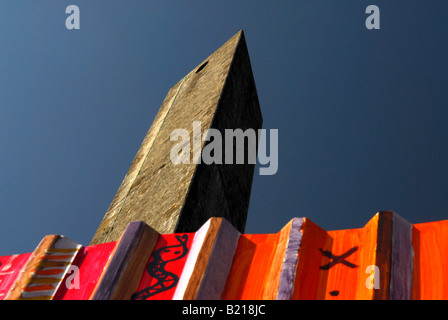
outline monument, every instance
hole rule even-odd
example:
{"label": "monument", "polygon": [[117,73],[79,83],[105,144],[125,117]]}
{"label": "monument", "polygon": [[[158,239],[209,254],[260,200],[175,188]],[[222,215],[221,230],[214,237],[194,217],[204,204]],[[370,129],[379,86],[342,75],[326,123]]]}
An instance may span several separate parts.
{"label": "monument", "polygon": [[192,161],[188,164],[173,164],[170,158],[170,150],[175,143],[169,139],[172,131],[181,128],[189,130],[192,141],[202,141],[202,137],[193,132],[193,122],[200,121],[202,131],[212,128],[224,133],[224,129],[259,130],[263,123],[257,93],[243,31],[241,30],[170,89],[130,168],[94,236],[91,245],[116,240],[130,222],[139,220],[146,223],[160,233],[194,232],[211,217],[222,217],[228,220],[239,232],[243,233],[246,221],[255,165],[250,163],[240,164],[196,164]]}

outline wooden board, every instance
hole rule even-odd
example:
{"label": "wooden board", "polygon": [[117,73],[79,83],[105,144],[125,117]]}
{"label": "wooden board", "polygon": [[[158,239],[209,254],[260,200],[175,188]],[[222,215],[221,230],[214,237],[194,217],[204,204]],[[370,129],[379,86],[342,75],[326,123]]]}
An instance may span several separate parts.
{"label": "wooden board", "polygon": [[141,275],[158,238],[158,233],[153,229],[141,221],[137,221],[130,223],[118,241],[118,242],[91,296],[91,300],[129,300],[137,288],[141,278],[135,275]]}
{"label": "wooden board", "polygon": [[[282,279],[282,292],[280,295],[281,299],[289,299],[292,292],[292,285],[290,286],[289,280],[293,280],[291,272],[294,272],[297,259],[298,249],[297,236],[290,236],[293,229],[293,222],[295,228],[300,228],[300,222],[298,226],[295,220],[291,220],[278,234],[278,238],[270,267],[265,290],[263,297],[263,299],[274,300],[279,297],[279,289]],[[286,256],[287,250],[289,245],[289,257]],[[290,263],[285,264],[285,259],[289,259]],[[292,237],[293,241],[289,242]]]}
{"label": "wooden board", "polygon": [[412,299],[417,300],[444,300],[448,299],[448,278],[445,273],[448,268],[448,220],[444,221],[414,224],[412,232],[412,240],[414,252],[413,265],[413,278]]}
{"label": "wooden board", "polygon": [[196,233],[192,246],[191,253],[187,260],[186,270],[183,272],[180,283],[174,295],[174,299],[195,300],[214,300],[219,299],[224,288],[227,277],[235,251],[238,239],[240,234],[229,222],[222,218],[210,218]]}
{"label": "wooden board", "polygon": [[390,295],[389,300],[410,300],[412,297],[413,259],[414,255],[412,245],[412,224],[394,212],[393,216],[391,266]]}
{"label": "wooden board", "polygon": [[193,240],[184,268],[177,285],[175,291],[173,295],[173,300],[181,300],[186,299],[186,292],[192,289],[189,288],[190,280],[196,271],[196,264],[199,258],[200,254],[202,254],[202,248],[205,242],[209,237],[209,230],[211,226],[211,218],[195,233]]}
{"label": "wooden board", "polygon": [[[304,218],[294,218],[284,229],[290,225],[286,247],[282,263],[280,275],[278,283],[276,300],[290,300],[292,296],[294,288],[295,277],[297,268],[299,251],[301,246],[302,234],[301,229],[304,222]],[[277,246],[278,250],[281,249],[281,246]]]}
{"label": "wooden board", "polygon": [[321,254],[320,250],[326,251],[331,249],[333,239],[329,236],[327,232],[315,224],[309,218],[303,218],[303,222],[301,229],[302,236],[299,250],[297,267],[294,284],[294,290],[291,299],[296,300],[321,300],[325,298],[326,294],[326,283],[328,274],[328,270],[323,270],[319,268],[326,263],[325,257]]}
{"label": "wooden board", "polygon": [[325,296],[325,300],[340,300],[355,299],[356,297],[360,271],[361,251],[359,248],[361,243],[362,229],[348,229],[350,230],[329,231],[328,233],[333,239],[331,250],[327,251],[323,250],[319,253],[324,258],[323,263],[319,268],[324,272],[328,272],[327,276]]}
{"label": "wooden board", "polygon": [[[410,299],[410,293],[412,262],[412,251],[410,237],[411,224],[392,211],[378,212],[363,228],[331,231],[327,232],[332,239],[331,246],[329,241],[321,243],[327,245],[327,249],[319,248],[320,253],[324,259],[320,268],[320,278],[325,280],[318,285],[309,284],[311,288],[317,287],[321,294],[325,289],[325,296],[319,295],[317,299],[338,300],[373,300]],[[305,237],[307,233],[305,230],[302,248],[309,242]],[[297,292],[296,298],[304,298],[301,292]],[[307,274],[313,274],[308,264]],[[304,297],[313,300],[313,295]],[[314,243],[320,240],[314,239]],[[323,233],[319,232],[320,238]]]}
{"label": "wooden board", "polygon": [[[92,246],[82,247],[73,263],[78,269],[78,279],[79,288],[73,285],[75,281],[69,281],[73,286],[61,286],[55,295],[54,300],[88,300],[92,293],[102,273],[107,262],[110,258],[111,254],[115,247],[117,242],[111,242]],[[63,282],[67,281],[69,276],[74,279],[72,274],[67,274]]]}
{"label": "wooden board", "polygon": [[[212,218],[212,224],[215,219],[220,222],[219,231],[218,229],[213,246],[207,247],[205,241],[200,255],[203,257],[209,256],[205,269],[203,273],[201,282],[195,297],[196,300],[217,300],[221,298],[230,269],[240,235],[239,231],[226,220],[222,218]],[[212,239],[213,235],[209,238]]]}
{"label": "wooden board", "polygon": [[15,283],[5,299],[12,300],[51,300],[62,282],[68,269],[75,258],[81,246],[67,238],[59,235],[49,235],[44,238],[30,257],[20,276]]}
{"label": "wooden board", "polygon": [[[325,299],[332,300],[365,300],[384,299],[384,297],[389,297],[390,285],[390,270],[392,235],[392,212],[380,212],[375,215],[362,229],[352,229],[333,231],[327,232],[333,239],[331,253],[335,256],[326,262],[332,264],[329,270],[328,275],[326,293]],[[376,271],[380,273],[376,275],[371,272]],[[377,283],[371,283],[374,279]]]}
{"label": "wooden board", "polygon": [[323,300],[372,299],[372,291],[366,291],[365,281],[369,275],[364,273],[365,267],[374,264],[377,232],[377,215],[363,228],[331,231],[327,232],[305,217],[301,230],[302,236],[298,259],[298,263],[292,299],[303,300]]}
{"label": "wooden board", "polygon": [[300,228],[302,221],[301,219],[292,219],[280,232],[273,234],[241,235],[239,239],[233,262],[221,298],[225,300],[262,300],[289,299],[292,294],[295,271],[297,264],[297,255],[300,243]]}
{"label": "wooden board", "polygon": [[278,239],[278,234],[259,234],[253,235],[247,234],[240,237],[232,266],[222,297],[225,300],[260,300],[264,297],[266,285],[269,277],[269,272]]}

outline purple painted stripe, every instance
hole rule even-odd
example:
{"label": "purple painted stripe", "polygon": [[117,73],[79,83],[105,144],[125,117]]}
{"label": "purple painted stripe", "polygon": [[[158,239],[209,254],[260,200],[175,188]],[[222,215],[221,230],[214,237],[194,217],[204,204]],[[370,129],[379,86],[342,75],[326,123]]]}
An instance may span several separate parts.
{"label": "purple painted stripe", "polygon": [[219,300],[224,289],[228,275],[230,270],[240,234],[238,230],[224,218],[222,218],[222,222],[211,254],[195,300]]}
{"label": "purple painted stripe", "polygon": [[277,295],[276,300],[290,300],[292,296],[294,285],[295,275],[298,262],[298,254],[301,243],[302,236],[302,232],[300,230],[303,224],[303,218],[293,218],[292,224],[285,254],[284,262],[282,266],[280,277],[280,281]]}
{"label": "purple painted stripe", "polygon": [[[151,238],[157,238],[157,232],[141,221],[137,221],[129,223],[118,244],[114,254],[108,266],[100,280],[99,284],[93,295],[92,300],[105,300],[114,299],[114,295],[120,286],[120,277],[126,277],[129,279],[137,278],[139,276],[127,277],[130,272],[140,275],[140,272],[143,272],[144,266],[150,255],[156,241],[147,241]],[[140,263],[141,270],[136,270],[137,260],[140,260],[144,263]],[[129,283],[128,286],[137,286],[139,283],[133,284]],[[129,289],[131,293],[135,291],[133,288]],[[142,246],[146,246],[145,250],[141,250]],[[148,243],[142,243],[143,240]],[[140,254],[142,256],[134,256]]]}
{"label": "purple painted stripe", "polygon": [[410,300],[412,291],[413,261],[412,236],[412,224],[394,212],[392,219],[392,239],[391,268],[390,291],[390,300]]}

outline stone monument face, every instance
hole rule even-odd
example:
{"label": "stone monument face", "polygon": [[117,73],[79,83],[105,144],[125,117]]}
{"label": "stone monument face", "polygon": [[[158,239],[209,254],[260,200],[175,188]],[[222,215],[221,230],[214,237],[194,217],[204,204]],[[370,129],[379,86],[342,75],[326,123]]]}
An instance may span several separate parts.
{"label": "stone monument face", "polygon": [[[196,232],[210,217],[224,217],[243,234],[245,228],[255,164],[246,161],[242,164],[230,163],[213,163],[209,164],[193,159],[187,163],[174,164],[170,156],[171,151],[176,142],[171,139],[171,133],[177,129],[184,129],[188,131],[192,145],[199,145],[201,151],[208,142],[200,135],[210,129],[219,130],[223,137],[225,129],[253,129],[256,133],[262,126],[262,118],[257,93],[243,31],[241,30],[170,89],[131,166],[92,240],[91,245],[117,240],[131,221],[143,221],[160,233]],[[193,130],[193,123],[200,123],[200,130]],[[225,158],[224,148],[221,155]]]}

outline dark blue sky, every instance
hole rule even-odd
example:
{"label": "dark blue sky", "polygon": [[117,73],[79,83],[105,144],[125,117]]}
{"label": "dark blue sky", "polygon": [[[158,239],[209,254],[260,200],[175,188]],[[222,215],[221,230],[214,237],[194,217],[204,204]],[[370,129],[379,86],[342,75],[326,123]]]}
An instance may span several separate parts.
{"label": "dark blue sky", "polygon": [[[0,0],[0,255],[31,252],[46,234],[62,234],[84,245],[88,245],[130,165],[168,90],[186,74],[242,28],[245,33],[266,130],[279,129],[279,170],[274,176],[255,175],[246,233],[275,233],[294,217],[307,217],[325,229],[330,230],[362,227],[379,210],[393,210],[413,223],[448,219],[448,71],[447,18],[448,4],[447,0],[367,1],[353,0],[299,1],[243,0],[235,1],[59,0]],[[365,9],[372,3],[381,9],[381,29],[368,31],[365,26]],[[65,8],[71,4],[79,6],[81,13],[81,30],[67,30]]]}

